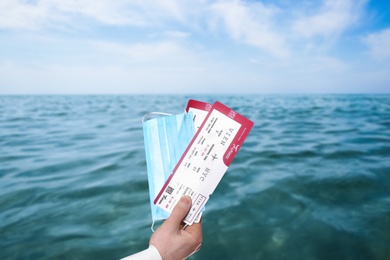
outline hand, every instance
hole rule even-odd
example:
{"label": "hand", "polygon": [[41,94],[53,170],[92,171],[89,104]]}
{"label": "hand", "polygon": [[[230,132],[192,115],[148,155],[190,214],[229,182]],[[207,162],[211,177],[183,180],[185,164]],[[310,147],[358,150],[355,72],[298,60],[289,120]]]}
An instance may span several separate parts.
{"label": "hand", "polygon": [[159,252],[163,260],[175,260],[184,259],[189,256],[198,251],[200,248],[202,240],[202,225],[201,221],[192,225],[182,229],[182,221],[185,217],[191,207],[192,203],[190,196],[183,196],[175,206],[171,214],[157,230],[153,233],[149,244],[155,246]]}

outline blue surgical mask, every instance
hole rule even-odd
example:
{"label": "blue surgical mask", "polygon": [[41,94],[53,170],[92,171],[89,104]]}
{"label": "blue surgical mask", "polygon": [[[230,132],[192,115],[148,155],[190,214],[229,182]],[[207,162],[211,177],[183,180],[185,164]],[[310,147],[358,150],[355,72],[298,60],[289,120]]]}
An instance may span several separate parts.
{"label": "blue surgical mask", "polygon": [[[143,121],[143,130],[146,158],[149,188],[150,202],[153,222],[152,231],[155,221],[165,219],[170,215],[168,213],[160,208],[156,207],[153,202],[156,197],[170,175],[193,137],[195,133],[192,112],[175,115],[169,115],[162,113],[151,113],[144,116]],[[145,118],[151,114],[163,114],[163,116],[144,121]]]}

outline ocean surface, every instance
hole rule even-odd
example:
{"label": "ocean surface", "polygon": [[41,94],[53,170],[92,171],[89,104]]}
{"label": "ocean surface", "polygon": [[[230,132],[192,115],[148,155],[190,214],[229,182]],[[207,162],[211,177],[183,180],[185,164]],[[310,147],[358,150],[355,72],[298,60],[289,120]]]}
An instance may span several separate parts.
{"label": "ocean surface", "polygon": [[209,201],[203,216],[203,242],[201,250],[189,259],[355,259],[390,259],[390,95],[252,95],[248,96],[186,95],[120,95],[116,96],[0,96],[0,259],[117,259],[147,248],[151,233],[151,218],[141,118],[145,114],[152,111],[182,113],[190,98],[212,103],[218,100],[254,121],[255,126]]}

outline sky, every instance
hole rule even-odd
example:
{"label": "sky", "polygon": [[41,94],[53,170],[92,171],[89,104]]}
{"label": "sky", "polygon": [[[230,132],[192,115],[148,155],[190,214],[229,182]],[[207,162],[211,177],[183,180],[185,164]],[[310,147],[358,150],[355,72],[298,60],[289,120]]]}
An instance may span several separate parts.
{"label": "sky", "polygon": [[368,0],[245,0],[197,0],[0,0],[0,94],[148,94],[199,93],[203,94],[302,93],[390,93],[390,1]]}

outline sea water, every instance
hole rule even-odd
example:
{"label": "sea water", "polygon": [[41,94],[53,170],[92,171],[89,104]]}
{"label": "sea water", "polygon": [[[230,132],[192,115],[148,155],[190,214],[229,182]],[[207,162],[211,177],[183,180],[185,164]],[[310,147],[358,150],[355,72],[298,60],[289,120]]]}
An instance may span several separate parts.
{"label": "sea water", "polygon": [[154,111],[182,114],[188,100],[192,98],[212,103],[218,100],[255,122],[255,126],[209,201],[203,216],[203,248],[190,259],[390,259],[390,95],[243,95],[239,96],[195,95],[116,95],[110,96],[0,96],[0,259],[117,259],[147,248],[151,233],[151,218],[141,120],[144,114]]}

